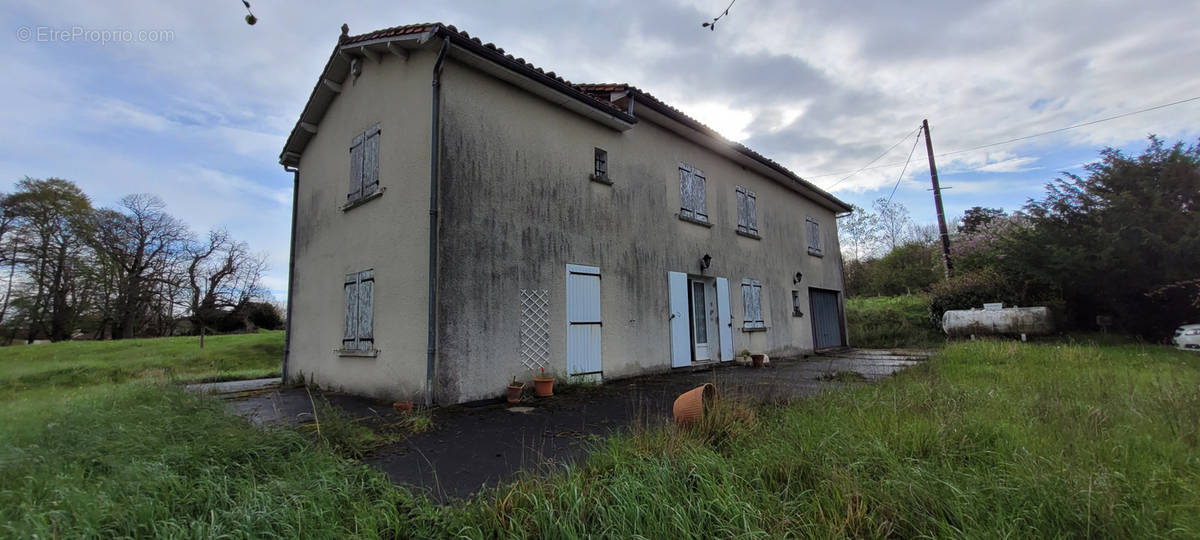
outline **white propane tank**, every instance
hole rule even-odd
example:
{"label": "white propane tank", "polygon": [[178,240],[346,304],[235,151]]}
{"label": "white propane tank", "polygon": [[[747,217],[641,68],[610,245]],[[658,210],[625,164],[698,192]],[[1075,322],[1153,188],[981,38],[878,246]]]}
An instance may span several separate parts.
{"label": "white propane tank", "polygon": [[1053,332],[1053,323],[1049,308],[1041,306],[1035,307],[1015,307],[996,309],[947,310],[942,317],[942,326],[945,333],[950,336],[999,335],[1003,334],[1018,335],[1045,335]]}

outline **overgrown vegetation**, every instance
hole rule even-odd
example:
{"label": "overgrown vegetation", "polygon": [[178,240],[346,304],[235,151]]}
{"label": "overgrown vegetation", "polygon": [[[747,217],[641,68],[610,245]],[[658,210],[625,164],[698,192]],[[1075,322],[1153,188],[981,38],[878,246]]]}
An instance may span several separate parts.
{"label": "overgrown vegetation", "polygon": [[112,384],[137,379],[156,381],[226,380],[278,376],[282,357],[283,331],[260,331],[256,333],[213,336],[206,338],[205,347],[201,350],[197,337],[190,337],[70,342],[0,348],[0,401],[20,397],[20,392],[28,390],[54,390],[65,391],[88,386]]}
{"label": "overgrown vegetation", "polygon": [[[583,466],[536,473],[471,499],[441,507],[389,484],[384,476],[350,460],[330,443],[286,429],[259,429],[224,412],[220,401],[145,382],[89,386],[50,401],[34,389],[16,392],[0,408],[7,421],[0,426],[0,530],[5,536],[404,537],[746,536],[1191,537],[1200,535],[1200,356],[1159,346],[1105,346],[977,342],[951,344],[932,360],[879,383],[861,384],[793,404],[752,407],[720,399],[706,421],[688,431],[657,424],[602,443]],[[327,416],[321,430],[346,426]]]}
{"label": "overgrown vegetation", "polygon": [[[847,246],[846,285],[849,295],[868,296],[928,292],[931,298],[930,315],[937,320],[946,309],[979,308],[984,300],[1010,304],[1051,306],[1063,327],[1069,330],[1096,330],[1096,316],[1114,316],[1116,329],[1156,341],[1168,336],[1177,325],[1200,320],[1200,279],[1196,272],[1200,238],[1200,145],[1167,144],[1152,135],[1143,153],[1130,157],[1111,147],[1101,151],[1099,161],[1086,166],[1086,177],[1067,173],[1047,184],[1045,194],[1011,215],[998,208],[969,208],[952,236],[952,256],[957,274],[949,281],[943,280],[937,238],[914,226],[901,244],[896,242],[896,212],[873,214],[859,208],[841,222],[842,246]],[[890,241],[892,247],[884,256],[871,257]]]}
{"label": "overgrown vegetation", "polygon": [[846,314],[851,345],[864,348],[918,348],[940,346],[947,340],[939,325],[929,318],[929,297],[918,295],[904,295],[889,297],[851,297],[846,300]]}

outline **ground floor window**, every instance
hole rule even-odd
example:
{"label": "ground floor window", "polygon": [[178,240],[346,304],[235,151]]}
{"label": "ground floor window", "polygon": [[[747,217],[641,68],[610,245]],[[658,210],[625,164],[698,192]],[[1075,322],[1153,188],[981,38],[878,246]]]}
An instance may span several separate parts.
{"label": "ground floor window", "polygon": [[367,351],[373,349],[373,270],[367,270],[346,274],[344,283],[345,301],[345,316],[344,335],[342,345],[343,350]]}

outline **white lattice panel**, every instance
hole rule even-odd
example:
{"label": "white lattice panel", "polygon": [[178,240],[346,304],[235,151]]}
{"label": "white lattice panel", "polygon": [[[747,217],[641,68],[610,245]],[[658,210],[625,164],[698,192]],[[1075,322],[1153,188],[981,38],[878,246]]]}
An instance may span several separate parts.
{"label": "white lattice panel", "polygon": [[520,294],[521,309],[520,334],[521,360],[526,367],[532,370],[537,370],[550,367],[550,295],[548,290],[528,289],[521,289]]}

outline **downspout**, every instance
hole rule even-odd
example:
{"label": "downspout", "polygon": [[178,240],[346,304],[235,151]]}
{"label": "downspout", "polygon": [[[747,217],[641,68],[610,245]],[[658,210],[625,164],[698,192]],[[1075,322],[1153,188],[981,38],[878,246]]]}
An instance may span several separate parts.
{"label": "downspout", "polygon": [[424,393],[425,406],[430,407],[433,403],[432,388],[436,364],[437,342],[438,225],[439,182],[440,104],[440,80],[444,59],[450,44],[450,39],[448,35],[443,38],[443,43],[434,64],[432,78],[432,117],[431,136],[429,224],[428,298],[427,347],[427,369]]}
{"label": "downspout", "polygon": [[299,168],[284,166],[285,170],[293,173],[293,201],[291,227],[290,250],[288,268],[288,281],[285,332],[285,339],[281,371],[281,384],[286,385],[288,380],[288,364],[290,353],[290,344],[292,333],[293,309],[293,299],[295,276],[295,255],[297,220],[297,213],[299,181]]}

